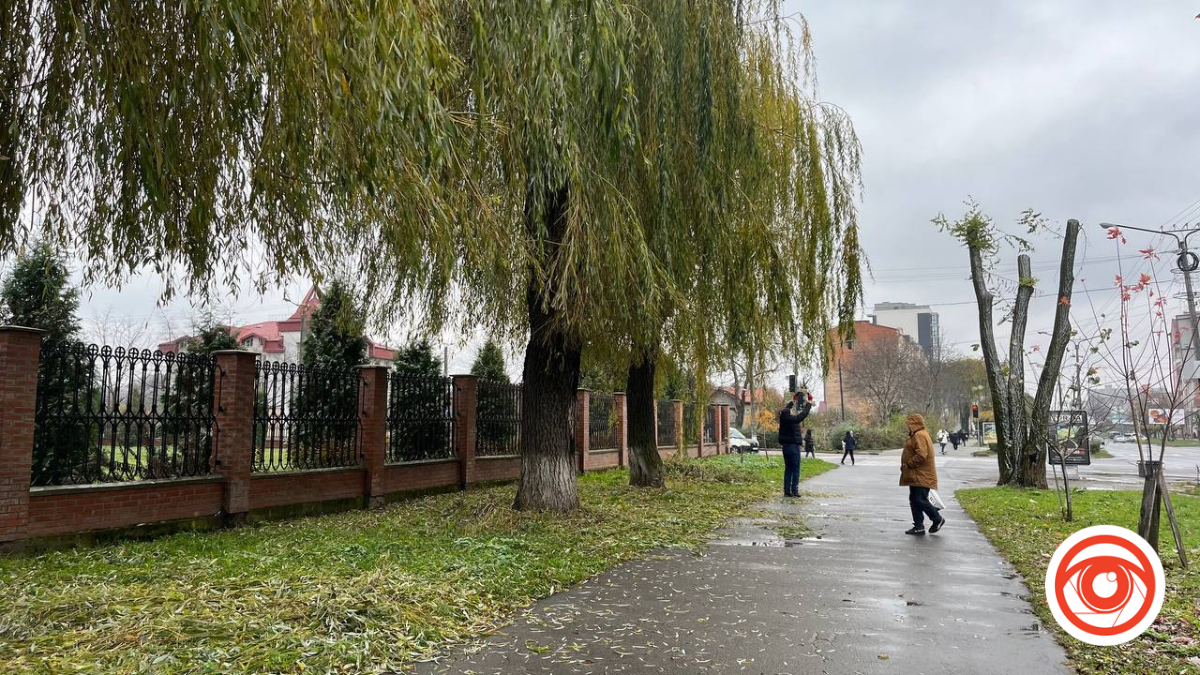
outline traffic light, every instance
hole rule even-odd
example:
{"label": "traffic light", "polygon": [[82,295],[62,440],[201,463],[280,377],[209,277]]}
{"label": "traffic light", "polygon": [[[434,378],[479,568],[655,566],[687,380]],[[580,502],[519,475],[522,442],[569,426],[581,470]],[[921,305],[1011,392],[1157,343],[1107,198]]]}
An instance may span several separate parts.
{"label": "traffic light", "polygon": [[979,419],[979,408],[978,404],[972,404],[972,417],[975,419]]}

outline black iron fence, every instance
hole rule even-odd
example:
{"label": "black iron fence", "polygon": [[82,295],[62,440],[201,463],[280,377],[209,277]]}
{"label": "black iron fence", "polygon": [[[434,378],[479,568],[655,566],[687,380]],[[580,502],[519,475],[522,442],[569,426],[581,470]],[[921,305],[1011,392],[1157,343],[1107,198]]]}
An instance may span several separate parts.
{"label": "black iron fence", "polygon": [[355,466],[361,462],[358,409],[361,381],[359,373],[354,368],[323,368],[258,360],[256,364],[255,383],[255,411],[253,423],[254,452],[253,471],[259,473]]}
{"label": "black iron fence", "polygon": [[455,454],[454,443],[454,405],[452,379],[435,376],[413,376],[394,373],[389,378],[386,461],[394,463],[453,458]]}
{"label": "black iron fence", "polygon": [[674,414],[674,405],[672,401],[657,401],[657,445],[660,447],[676,447],[677,443]]}
{"label": "black iron fence", "polygon": [[705,407],[705,415],[703,431],[703,442],[706,444],[711,444],[716,442],[717,414],[717,405],[710,404]]}
{"label": "black iron fence", "polygon": [[619,445],[617,434],[618,429],[617,420],[617,414],[613,396],[605,394],[592,392],[590,396],[589,409],[589,448],[593,451],[598,450],[617,449]]}
{"label": "black iron fence", "polygon": [[42,346],[37,388],[31,485],[40,486],[96,483],[199,476],[210,473],[215,441],[213,418],[214,387],[217,380],[212,357],[71,343],[44,342]]}
{"label": "black iron fence", "polygon": [[476,455],[481,457],[510,456],[518,455],[520,450],[521,403],[522,385],[483,380],[477,382],[476,398]]}

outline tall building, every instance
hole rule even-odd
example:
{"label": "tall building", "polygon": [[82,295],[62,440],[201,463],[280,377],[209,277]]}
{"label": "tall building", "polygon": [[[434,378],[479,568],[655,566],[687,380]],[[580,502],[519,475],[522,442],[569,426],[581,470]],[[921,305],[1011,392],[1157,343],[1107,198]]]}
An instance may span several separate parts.
{"label": "tall building", "polygon": [[928,357],[940,352],[940,335],[938,314],[927,305],[918,305],[910,303],[892,302],[876,303],[871,318],[874,324],[896,328],[918,344]]}

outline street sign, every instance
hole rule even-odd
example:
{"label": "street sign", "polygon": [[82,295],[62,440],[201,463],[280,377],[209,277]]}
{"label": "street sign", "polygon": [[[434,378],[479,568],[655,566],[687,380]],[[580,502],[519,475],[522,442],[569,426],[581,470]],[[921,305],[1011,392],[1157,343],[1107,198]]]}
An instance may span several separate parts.
{"label": "street sign", "polygon": [[1080,410],[1063,410],[1061,411],[1051,411],[1048,427],[1048,461],[1050,465],[1090,465],[1091,461],[1087,412]]}

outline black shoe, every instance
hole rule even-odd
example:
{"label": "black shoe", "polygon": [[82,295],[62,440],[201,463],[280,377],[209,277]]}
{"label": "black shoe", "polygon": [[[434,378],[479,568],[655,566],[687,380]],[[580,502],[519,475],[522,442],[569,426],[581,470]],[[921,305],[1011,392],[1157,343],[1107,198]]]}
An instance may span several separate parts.
{"label": "black shoe", "polygon": [[937,522],[933,523],[929,529],[929,533],[936,533],[942,528],[946,521],[945,517],[941,517]]}
{"label": "black shoe", "polygon": [[914,526],[905,532],[906,535],[922,536],[926,534],[926,531],[924,527],[918,527]]}

